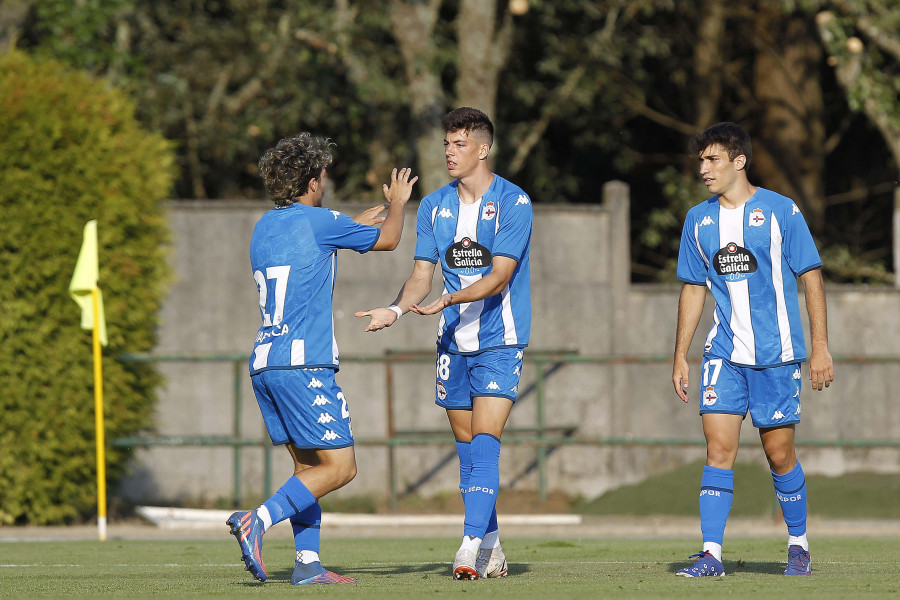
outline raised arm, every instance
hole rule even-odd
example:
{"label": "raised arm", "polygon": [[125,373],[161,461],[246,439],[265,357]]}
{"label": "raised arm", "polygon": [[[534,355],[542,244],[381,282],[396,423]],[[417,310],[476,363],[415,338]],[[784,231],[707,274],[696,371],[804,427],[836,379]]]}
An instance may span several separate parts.
{"label": "raised arm", "polygon": [[805,296],[810,325],[811,353],[809,359],[809,376],[813,390],[819,391],[830,386],[834,378],[833,360],[828,348],[827,315],[824,282],[819,267],[803,273],[800,277],[805,289]]}
{"label": "raised arm", "polygon": [[493,296],[500,293],[508,284],[517,266],[517,261],[511,258],[503,256],[495,256],[492,260],[490,272],[478,281],[469,286],[451,294],[445,294],[427,306],[422,307],[415,303],[409,309],[419,314],[426,315],[436,314],[448,306],[456,304],[468,303]]}
{"label": "raised arm", "polygon": [[701,317],[707,292],[706,286],[684,283],[679,299],[672,381],[677,394],[685,403],[690,402],[686,392],[689,386],[689,366],[687,360],[687,353]]}
{"label": "raised arm", "polygon": [[378,251],[393,251],[399,243],[404,225],[404,208],[410,197],[413,184],[418,180],[417,176],[410,179],[411,169],[405,168],[399,170],[395,168],[392,171],[390,185],[384,183],[383,188],[384,195],[388,205],[388,213],[383,222],[378,239],[371,250]]}
{"label": "raised arm", "polygon": [[[435,268],[435,264],[424,260],[416,260],[410,276],[401,289],[392,305],[397,307],[403,313],[408,312],[411,306],[420,302],[426,298],[430,292]],[[369,323],[365,329],[366,332],[374,332],[390,326],[398,320],[400,315],[393,309],[381,307],[373,309],[356,312],[355,318],[371,317]]]}

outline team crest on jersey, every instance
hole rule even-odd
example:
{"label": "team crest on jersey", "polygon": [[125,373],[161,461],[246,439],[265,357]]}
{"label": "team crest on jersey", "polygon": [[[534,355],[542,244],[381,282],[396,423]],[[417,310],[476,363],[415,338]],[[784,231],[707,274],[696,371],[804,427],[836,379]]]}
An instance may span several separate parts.
{"label": "team crest on jersey", "polygon": [[750,213],[748,220],[748,225],[753,227],[757,227],[761,226],[765,223],[766,219],[762,209],[758,208],[754,208]]}
{"label": "team crest on jersey", "polygon": [[481,220],[492,220],[496,214],[496,209],[493,201],[488,201],[482,210]]}
{"label": "team crest on jersey", "polygon": [[702,397],[702,401],[704,406],[712,406],[717,402],[718,398],[713,386],[708,386],[704,391]]}
{"label": "team crest on jersey", "polygon": [[754,255],[748,250],[731,242],[717,252],[713,257],[713,265],[716,272],[724,277],[727,281],[734,282],[746,279],[757,271],[758,264]]}
{"label": "team crest on jersey", "polygon": [[449,246],[445,254],[445,264],[451,269],[479,269],[484,268],[490,265],[492,257],[490,252],[486,247],[481,245],[466,236],[459,241]]}
{"label": "team crest on jersey", "polygon": [[437,397],[442,401],[446,399],[447,395],[447,391],[442,381],[437,381],[436,388]]}

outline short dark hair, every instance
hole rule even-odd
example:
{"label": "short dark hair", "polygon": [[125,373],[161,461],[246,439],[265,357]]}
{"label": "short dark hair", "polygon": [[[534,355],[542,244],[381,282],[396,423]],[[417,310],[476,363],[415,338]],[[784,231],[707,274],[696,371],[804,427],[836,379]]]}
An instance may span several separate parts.
{"label": "short dark hair", "polygon": [[294,200],[307,192],[309,182],[319,176],[332,162],[331,148],[336,145],[327,138],[313,136],[309,133],[303,132],[298,135],[280,140],[276,146],[267,150],[259,160],[258,168],[268,194],[278,207],[289,206]]}
{"label": "short dark hair", "polygon": [[697,156],[707,148],[713,145],[721,145],[729,155],[729,160],[733,161],[738,156],[743,154],[746,158],[745,168],[749,166],[752,155],[752,147],[750,135],[738,125],[730,122],[721,122],[710,127],[690,140],[688,149],[691,155]]}
{"label": "short dark hair", "polygon": [[490,144],[493,145],[494,127],[488,116],[480,110],[469,107],[462,107],[454,110],[445,115],[442,119],[442,125],[445,133],[462,130],[471,135],[474,132],[485,134],[488,138]]}

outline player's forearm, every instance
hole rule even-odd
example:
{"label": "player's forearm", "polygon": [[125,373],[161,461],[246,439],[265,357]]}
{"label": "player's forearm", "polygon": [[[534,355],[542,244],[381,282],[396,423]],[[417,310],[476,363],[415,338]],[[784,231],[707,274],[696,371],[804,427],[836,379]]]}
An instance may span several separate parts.
{"label": "player's forearm", "polygon": [[688,284],[684,284],[679,300],[674,357],[679,358],[686,358],[689,349],[701,317],[705,301],[706,291],[705,287]]}
{"label": "player's forearm", "polygon": [[813,349],[827,349],[828,344],[827,323],[827,313],[824,284],[820,269],[814,269],[801,275],[801,280],[804,285],[807,308],[809,317],[811,345]]}
{"label": "player's forearm", "polygon": [[376,251],[391,251],[397,248],[401,238],[404,224],[404,211],[405,203],[395,202],[390,204],[386,218],[381,227],[379,237],[372,249]]}
{"label": "player's forearm", "polygon": [[510,279],[494,272],[492,272],[487,275],[473,284],[451,294],[451,304],[458,304],[469,303],[484,299],[499,294],[505,289]]}
{"label": "player's forearm", "polygon": [[404,313],[409,311],[411,305],[421,303],[429,294],[431,290],[431,278],[423,278],[412,275],[403,286],[392,304],[401,308]]}

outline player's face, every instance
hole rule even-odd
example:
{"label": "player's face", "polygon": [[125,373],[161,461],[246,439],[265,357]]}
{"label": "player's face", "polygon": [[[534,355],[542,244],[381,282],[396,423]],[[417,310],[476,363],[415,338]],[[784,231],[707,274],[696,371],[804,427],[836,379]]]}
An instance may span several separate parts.
{"label": "player's face", "polygon": [[746,160],[744,156],[740,155],[731,161],[725,148],[715,143],[703,150],[699,155],[700,167],[700,175],[709,191],[715,194],[726,194],[739,179],[738,171],[744,166]]}
{"label": "player's face", "polygon": [[463,178],[475,172],[481,162],[487,155],[489,145],[479,141],[477,137],[470,136],[464,129],[445,133],[444,144],[446,162],[450,176],[458,179]]}

